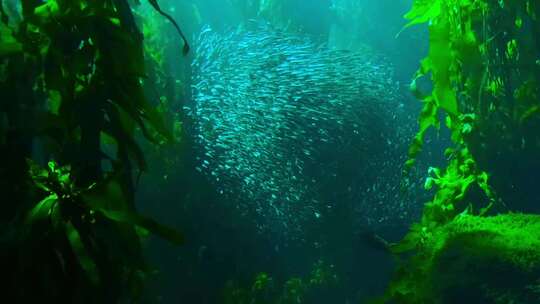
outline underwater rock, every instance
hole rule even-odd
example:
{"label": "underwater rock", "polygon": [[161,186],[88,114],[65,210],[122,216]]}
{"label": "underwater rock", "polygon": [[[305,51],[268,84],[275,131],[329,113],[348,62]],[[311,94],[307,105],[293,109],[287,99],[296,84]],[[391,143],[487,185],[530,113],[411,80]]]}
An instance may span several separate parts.
{"label": "underwater rock", "polygon": [[[281,226],[288,230],[295,230],[302,219],[318,220],[331,205],[321,193],[324,186],[328,192],[337,192],[339,187],[354,200],[364,200],[371,195],[381,195],[385,189],[375,179],[366,175],[383,172],[385,168],[399,169],[402,160],[389,154],[404,136],[399,136],[394,122],[398,105],[398,86],[393,80],[393,69],[385,60],[367,47],[361,52],[338,51],[316,43],[307,37],[273,29],[264,24],[252,24],[224,34],[206,28],[194,42],[196,47],[193,65],[193,102],[184,108],[191,121],[190,131],[197,145],[199,165],[197,169],[210,177],[221,194],[239,198],[238,209],[245,214],[266,219],[258,222],[261,228]],[[369,184],[369,189],[361,189],[361,183]],[[383,199],[377,198],[379,205],[384,205]],[[400,213],[399,206],[393,212]],[[392,198],[397,205],[401,202]]]}
{"label": "underwater rock", "polygon": [[383,303],[480,303],[540,303],[540,215],[506,214],[492,217],[460,216],[448,224],[425,233],[414,257],[398,271],[397,275],[390,287]]}

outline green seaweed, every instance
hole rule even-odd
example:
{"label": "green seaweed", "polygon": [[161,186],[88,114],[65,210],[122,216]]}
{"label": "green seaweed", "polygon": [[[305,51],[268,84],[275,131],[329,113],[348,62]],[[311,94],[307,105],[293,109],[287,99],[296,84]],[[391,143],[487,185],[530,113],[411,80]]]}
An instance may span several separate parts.
{"label": "green seaweed", "polygon": [[479,303],[534,303],[540,301],[540,295],[529,288],[540,278],[540,215],[507,214],[491,217],[481,217],[461,214],[448,224],[436,228],[428,235],[424,235],[422,244],[418,247],[414,257],[401,266],[387,292],[386,298],[380,302],[413,303],[454,303],[473,300]]}
{"label": "green seaweed", "polygon": [[[2,223],[9,223],[10,229],[2,235],[3,268],[10,280],[6,297],[15,299],[19,302],[113,303],[123,300],[137,300],[141,293],[141,285],[148,270],[141,252],[141,237],[151,232],[177,244],[183,244],[183,235],[137,212],[133,193],[136,186],[135,176],[147,169],[144,153],[139,143],[142,138],[156,145],[174,141],[173,124],[167,121],[149,98],[143,85],[147,69],[142,35],[135,21],[130,2],[126,0],[28,1],[10,1],[8,10],[4,10],[5,1],[0,1],[0,57],[1,69],[0,96],[0,151],[10,157],[7,165],[0,170],[0,191],[8,198],[2,217]],[[43,145],[41,153],[32,152],[32,145]],[[14,3],[21,3],[21,12],[11,9]],[[157,9],[157,2],[151,1]]]}
{"label": "green seaweed", "polygon": [[314,263],[310,274],[304,277],[291,277],[286,280],[279,287],[274,279],[268,273],[262,272],[257,274],[254,279],[250,289],[235,281],[228,281],[222,292],[222,303],[231,303],[239,304],[246,303],[269,304],[290,304],[309,303],[309,296],[322,289],[339,284],[338,276],[332,264],[329,264],[323,260],[319,260]]}
{"label": "green seaweed", "polygon": [[[439,119],[444,113],[446,126],[451,133],[452,145],[445,152],[449,162],[446,168],[430,168],[424,187],[429,190],[435,187],[434,198],[425,205],[421,220],[413,225],[403,240],[390,248],[396,255],[405,257],[382,302],[397,303],[456,303],[465,301],[477,303],[533,303],[539,301],[539,294],[533,291],[540,274],[538,234],[540,230],[538,215],[508,213],[508,210],[532,209],[523,207],[535,202],[536,189],[525,188],[517,193],[512,187],[525,179],[533,178],[535,167],[525,170],[515,163],[531,161],[540,150],[536,136],[530,133],[538,121],[537,74],[531,70],[536,60],[535,51],[524,44],[523,23],[536,24],[537,4],[526,0],[513,2],[480,0],[425,1],[417,0],[406,17],[409,21],[408,25],[427,24],[430,37],[429,54],[421,63],[410,88],[416,90],[416,80],[429,76],[434,89],[427,94],[413,92],[425,104],[419,116],[419,130],[410,147],[408,166],[412,166],[421,151],[426,131],[431,128],[441,128]],[[481,190],[482,196],[474,193],[473,188]],[[515,147],[516,139],[521,139],[521,146]],[[500,35],[500,31],[508,31],[508,35]],[[510,166],[504,162],[508,159],[512,162]]]}

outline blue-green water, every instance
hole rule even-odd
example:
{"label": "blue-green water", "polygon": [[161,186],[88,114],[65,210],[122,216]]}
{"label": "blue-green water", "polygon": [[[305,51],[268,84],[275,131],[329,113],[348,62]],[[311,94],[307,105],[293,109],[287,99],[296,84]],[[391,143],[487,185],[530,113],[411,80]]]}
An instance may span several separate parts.
{"label": "blue-green water", "polygon": [[540,157],[540,39],[540,4],[533,0],[190,0],[69,0],[0,0],[0,154],[5,157],[0,170],[0,192],[3,204],[0,216],[0,267],[3,271],[3,302],[26,303],[210,303],[225,304],[377,303],[418,304],[540,304]]}
{"label": "blue-green water", "polygon": [[185,168],[168,175],[167,182],[160,184],[157,196],[155,185],[145,187],[144,181],[139,195],[143,201],[159,201],[159,207],[143,206],[146,210],[166,222],[178,224],[188,237],[187,245],[182,249],[171,248],[157,240],[152,241],[148,254],[161,273],[151,283],[149,295],[164,303],[221,303],[234,290],[251,289],[257,275],[263,272],[272,278],[272,288],[263,296],[266,300],[279,298],[286,281],[298,276],[307,281],[317,265],[337,278],[308,291],[303,303],[354,303],[382,293],[390,277],[393,258],[372,238],[375,234],[397,241],[417,217],[426,198],[412,172],[408,180],[403,178],[402,172],[410,140],[416,129],[417,103],[408,91],[408,84],[427,45],[426,33],[420,28],[395,36],[404,24],[402,17],[409,7],[410,1],[205,1],[200,0],[189,4],[163,1],[162,7],[176,18],[187,33],[192,47],[189,63],[169,61],[171,72],[191,85],[184,88],[187,99],[178,105],[185,118],[185,129],[192,147],[183,160]]}

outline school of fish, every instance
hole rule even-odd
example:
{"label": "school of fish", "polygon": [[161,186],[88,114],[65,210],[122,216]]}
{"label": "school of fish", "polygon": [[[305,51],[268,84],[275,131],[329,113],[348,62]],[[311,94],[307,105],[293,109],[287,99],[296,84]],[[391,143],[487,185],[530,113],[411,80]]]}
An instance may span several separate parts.
{"label": "school of fish", "polygon": [[[307,37],[273,29],[269,25],[257,24],[222,33],[206,27],[194,42],[195,58],[192,64],[192,86],[193,102],[183,108],[192,122],[191,129],[198,151],[198,170],[210,177],[220,194],[235,199],[237,208],[247,215],[257,219],[260,230],[281,228],[290,231],[300,228],[302,219],[321,217],[330,206],[328,195],[321,194],[322,184],[337,191],[339,187],[344,187],[346,192],[358,187],[353,184],[364,181],[353,180],[350,185],[340,180],[342,171],[353,166],[359,171],[368,170],[380,153],[382,157],[392,142],[387,138],[393,127],[388,125],[398,98],[397,86],[393,79],[392,67],[367,47],[359,52],[334,50]],[[355,200],[365,199],[366,194],[356,194]],[[365,175],[357,174],[356,179],[366,179]]]}

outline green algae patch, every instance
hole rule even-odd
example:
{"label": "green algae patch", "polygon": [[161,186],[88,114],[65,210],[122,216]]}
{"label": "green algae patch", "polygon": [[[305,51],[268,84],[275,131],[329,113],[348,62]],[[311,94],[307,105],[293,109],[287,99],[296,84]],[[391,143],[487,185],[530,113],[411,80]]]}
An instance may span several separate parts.
{"label": "green algae patch", "polygon": [[467,215],[460,215],[447,224],[434,229],[419,242],[413,255],[401,266],[381,303],[531,303],[540,303],[540,215],[506,214],[492,217],[483,217]]}

